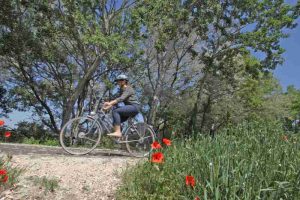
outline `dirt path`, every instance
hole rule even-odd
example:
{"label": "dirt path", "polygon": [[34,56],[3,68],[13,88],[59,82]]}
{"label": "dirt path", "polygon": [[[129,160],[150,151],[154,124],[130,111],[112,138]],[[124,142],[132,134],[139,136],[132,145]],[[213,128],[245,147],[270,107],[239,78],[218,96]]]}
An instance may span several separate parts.
{"label": "dirt path", "polygon": [[[32,145],[0,144],[0,154],[4,155],[8,153],[13,155],[12,164],[26,169],[22,175],[16,189],[12,191],[8,190],[0,195],[0,200],[5,199],[49,199],[53,200],[59,199],[70,200],[102,200],[115,199],[114,194],[117,188],[120,184],[121,174],[126,168],[135,164],[141,160],[127,156],[125,152],[106,150],[98,150],[87,156],[72,156],[67,154],[60,148],[44,147]],[[47,183],[54,183],[50,180],[57,180],[58,185],[53,192],[47,191],[50,187],[41,184],[44,176]]]}

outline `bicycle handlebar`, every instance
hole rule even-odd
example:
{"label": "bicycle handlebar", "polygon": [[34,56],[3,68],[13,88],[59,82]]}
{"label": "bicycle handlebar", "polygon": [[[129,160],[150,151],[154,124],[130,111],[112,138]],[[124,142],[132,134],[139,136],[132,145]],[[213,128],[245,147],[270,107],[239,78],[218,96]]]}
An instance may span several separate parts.
{"label": "bicycle handlebar", "polygon": [[[96,112],[95,113],[99,110],[100,104],[103,104],[105,102],[104,99],[100,98],[99,101],[98,99],[95,107],[92,112]],[[102,107],[101,105],[101,111],[104,111]]]}

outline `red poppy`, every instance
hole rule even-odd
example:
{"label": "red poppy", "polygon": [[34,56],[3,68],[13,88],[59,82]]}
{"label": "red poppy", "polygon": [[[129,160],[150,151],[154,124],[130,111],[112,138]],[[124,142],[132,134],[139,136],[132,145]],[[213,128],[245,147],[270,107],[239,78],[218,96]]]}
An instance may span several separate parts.
{"label": "red poppy", "polygon": [[164,140],[162,140],[164,144],[166,144],[168,146],[172,145],[171,144],[171,140],[164,138],[162,139]]}
{"label": "red poppy", "polygon": [[8,180],[8,176],[7,175],[6,176],[7,172],[5,169],[1,169],[0,172],[1,180],[0,178],[1,182],[6,182]]}
{"label": "red poppy", "polygon": [[193,187],[195,186],[195,180],[193,176],[186,176],[186,185],[189,186],[189,185]]}
{"label": "red poppy", "polygon": [[195,200],[199,200],[201,199],[197,196],[196,195]]}
{"label": "red poppy", "polygon": [[156,163],[162,163],[164,158],[164,156],[161,152],[157,152],[152,154],[152,158],[151,162]]}
{"label": "red poppy", "polygon": [[0,175],[6,175],[7,173],[8,172],[4,169],[1,169],[0,171]]}
{"label": "red poppy", "polygon": [[7,183],[8,177],[6,174],[3,179],[1,181],[5,183],[6,181]]}
{"label": "red poppy", "polygon": [[8,138],[11,136],[11,132],[7,131],[6,133],[5,131],[5,137]]}
{"label": "red poppy", "polygon": [[284,134],[283,139],[284,141],[288,141],[288,137],[285,135]]}
{"label": "red poppy", "polygon": [[151,145],[152,149],[160,149],[161,147],[160,143],[156,141],[154,141]]}
{"label": "red poppy", "polygon": [[3,120],[0,120],[0,126],[3,126],[5,123]]}

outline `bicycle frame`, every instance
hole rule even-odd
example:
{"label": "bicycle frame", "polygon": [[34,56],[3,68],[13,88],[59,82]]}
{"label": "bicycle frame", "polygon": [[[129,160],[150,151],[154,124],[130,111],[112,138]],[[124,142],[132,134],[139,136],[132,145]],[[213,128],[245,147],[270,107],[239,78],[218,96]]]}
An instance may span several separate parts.
{"label": "bicycle frame", "polygon": [[[99,110],[100,105],[102,101],[101,98],[97,103],[94,110],[90,113],[91,114],[86,117],[93,119],[95,123],[99,123],[97,124],[101,127],[99,128],[105,128],[104,133],[107,133],[111,131],[109,127],[104,123],[108,121],[104,121],[107,120],[111,119],[105,111],[104,111],[101,107],[100,112],[96,112]],[[133,124],[132,119],[134,118],[130,117],[127,121],[128,121],[128,127],[127,125],[126,129],[122,130],[122,135],[123,135],[128,132],[129,126],[130,128]],[[152,126],[147,124],[147,125],[151,130],[154,134],[155,139],[156,139],[156,135],[154,130]],[[119,143],[125,143],[130,141],[128,141],[122,142],[118,140],[115,140]],[[138,133],[138,131],[135,127],[135,131],[137,131]],[[92,124],[92,128],[94,125],[95,124]],[[112,122],[107,122],[110,123]]]}
{"label": "bicycle frame", "polygon": [[94,120],[94,123],[92,125],[93,128],[96,122],[100,127],[105,129],[104,133],[105,132],[109,132],[110,131],[109,127],[107,127],[105,123],[101,120],[99,119],[103,118],[104,121],[107,117],[108,118],[107,114],[105,114],[101,109],[100,114],[88,115],[87,117]]}

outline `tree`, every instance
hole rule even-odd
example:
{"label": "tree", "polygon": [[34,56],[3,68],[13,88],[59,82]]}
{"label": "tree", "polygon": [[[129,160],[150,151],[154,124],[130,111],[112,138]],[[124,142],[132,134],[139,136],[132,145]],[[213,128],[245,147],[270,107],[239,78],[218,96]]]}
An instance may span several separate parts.
{"label": "tree", "polygon": [[[220,99],[220,94],[229,96],[234,90],[239,88],[235,87],[240,84],[241,80],[236,79],[237,74],[243,74],[246,78],[249,74],[254,77],[258,75],[260,71],[271,70],[283,61],[281,56],[284,51],[280,46],[279,40],[288,36],[283,32],[284,28],[295,28],[295,20],[299,15],[299,7],[289,5],[280,0],[276,1],[247,1],[243,2],[229,1],[188,1],[180,2],[169,0],[171,1],[139,1],[139,11],[137,15],[144,26],[145,46],[145,53],[142,62],[147,70],[146,84],[150,85],[147,90],[151,97],[148,104],[150,108],[149,114],[150,122],[153,122],[151,113],[155,113],[152,109],[153,100],[157,95],[163,108],[159,111],[166,113],[173,101],[179,100],[175,95],[181,95],[189,89],[196,90],[196,94],[191,96],[194,100],[192,110],[188,109],[188,132],[194,132],[204,125],[202,121],[206,121],[207,112],[212,109],[213,101],[219,101],[215,97]],[[262,60],[256,59],[255,64],[249,64],[252,51],[257,51],[264,55]],[[229,85],[218,91],[210,83],[216,84],[224,82]],[[198,115],[202,116],[201,125],[196,125]],[[196,62],[184,63],[185,58],[187,61],[196,60]],[[158,92],[160,88],[168,92]],[[168,85],[177,86],[168,88]]]}
{"label": "tree", "polygon": [[287,92],[284,94],[290,99],[291,103],[287,106],[289,106],[290,116],[293,119],[299,119],[300,117],[300,92],[299,88],[298,90],[293,86],[288,86],[287,88]]}
{"label": "tree", "polygon": [[124,69],[129,67],[133,59],[129,56],[134,43],[132,39],[134,32],[128,28],[130,21],[129,13],[133,3],[126,0],[120,5],[115,1],[80,1],[67,0],[63,1],[52,1],[48,2],[40,1],[4,1],[1,10],[1,16],[0,55],[4,61],[2,65],[8,70],[12,77],[9,81],[11,85],[15,86],[11,91],[15,98],[20,99],[19,108],[26,110],[32,107],[43,123],[57,133],[62,125],[73,115],[77,115],[83,112],[84,107],[92,101],[87,98],[92,90],[90,86],[97,82],[105,86],[105,77],[109,78],[115,71]]}
{"label": "tree", "polygon": [[[70,117],[80,115],[92,107],[94,93],[105,94],[111,87],[110,80],[119,72],[130,72],[136,84],[141,87],[140,93],[148,115],[148,122],[158,125],[159,121],[177,121],[173,107],[189,102],[187,109],[182,111],[178,120],[184,118],[187,132],[205,131],[216,118],[216,110],[227,110],[218,122],[220,124],[229,119],[231,111],[227,105],[222,105],[222,99],[230,103],[246,79],[260,80],[260,73],[271,70],[284,61],[281,56],[284,51],[279,42],[283,38],[287,37],[283,30],[295,27],[295,20],[299,15],[299,6],[290,6],[282,0],[271,1],[247,0],[240,2],[230,0],[222,1],[213,0],[205,1],[196,1],[192,0],[182,1],[167,0],[151,1],[146,0],[130,1],[105,0],[101,1],[63,0],[45,2],[37,0],[33,1],[2,1],[0,24],[0,49],[1,67],[7,70],[11,78],[6,82],[13,88],[9,91],[18,102],[19,109],[33,108],[43,123],[56,133]],[[260,52],[261,58],[253,59],[252,52]],[[99,92],[95,91],[95,86],[100,88]],[[160,107],[156,106],[159,101]]]}
{"label": "tree", "polygon": [[10,102],[7,94],[7,90],[1,85],[0,86],[0,117],[5,116],[7,117],[7,112],[8,114],[11,110],[9,103]]}

